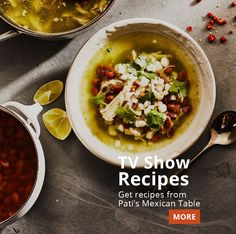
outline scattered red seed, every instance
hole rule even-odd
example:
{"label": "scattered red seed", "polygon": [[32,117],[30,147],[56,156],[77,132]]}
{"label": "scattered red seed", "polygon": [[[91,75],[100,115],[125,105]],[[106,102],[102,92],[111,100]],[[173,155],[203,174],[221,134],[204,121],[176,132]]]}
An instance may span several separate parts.
{"label": "scattered red seed", "polygon": [[209,23],[209,24],[214,25],[215,23],[215,21],[214,20],[210,20]]}
{"label": "scattered red seed", "polygon": [[[217,25],[222,26],[226,24],[228,24],[227,23],[226,19],[221,18],[217,17],[214,13],[210,12],[208,12],[207,15],[209,19],[209,23],[206,26],[206,27],[209,31],[213,29],[213,31],[214,29],[216,34],[217,32]],[[210,43],[212,43],[217,40],[216,35],[214,33],[210,33],[207,38]],[[219,40],[221,43],[225,43],[227,40],[228,39],[224,36],[221,36],[219,39]],[[232,7],[236,7],[236,1],[233,1],[231,4]],[[230,30],[228,33],[228,34],[232,34],[234,33],[233,30]],[[236,16],[234,16],[234,20],[236,21]],[[231,24],[234,25],[234,23]],[[201,41],[201,40],[202,39],[198,40]],[[218,5],[217,8],[219,7]]]}
{"label": "scattered red seed", "polygon": [[189,32],[192,32],[193,29],[192,26],[187,26],[186,30]]}
{"label": "scattered red seed", "polygon": [[211,18],[211,20],[214,20],[212,21],[217,22],[218,19],[217,16],[213,15]]}
{"label": "scattered red seed", "polygon": [[[209,19],[209,24],[207,25],[207,29],[210,30],[214,29],[215,31],[216,34],[217,32],[217,31],[215,27],[213,25],[217,24],[221,26],[227,23],[227,21],[225,19],[221,18],[218,17],[211,12],[208,12],[207,15],[208,16],[210,20]],[[212,34],[208,35],[208,40],[211,44],[212,43],[216,40],[216,38],[215,34],[211,33]],[[223,43],[227,40],[226,39],[225,37],[221,37],[220,41]],[[236,17],[235,18],[236,20]]]}
{"label": "scattered red seed", "polygon": [[216,38],[215,34],[210,34],[208,37],[208,41],[211,43],[213,43],[216,39]]}
{"label": "scattered red seed", "polygon": [[208,24],[207,27],[208,30],[215,29],[213,26],[214,25]]}
{"label": "scattered red seed", "polygon": [[225,43],[227,39],[226,38],[225,36],[221,36],[220,38],[220,42],[223,43]]}
{"label": "scattered red seed", "polygon": [[215,15],[211,12],[210,12],[207,14],[210,19],[211,17]]}
{"label": "scattered red seed", "polygon": [[199,3],[203,0],[196,0],[197,3]]}
{"label": "scattered red seed", "polygon": [[226,24],[226,20],[221,18],[218,18],[217,22],[219,25],[223,25]]}

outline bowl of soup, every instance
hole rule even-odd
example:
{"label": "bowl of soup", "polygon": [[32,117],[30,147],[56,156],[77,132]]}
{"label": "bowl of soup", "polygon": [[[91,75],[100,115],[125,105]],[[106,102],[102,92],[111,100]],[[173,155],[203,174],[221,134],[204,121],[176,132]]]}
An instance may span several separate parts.
{"label": "bowl of soup", "polygon": [[52,0],[54,1],[46,0],[0,0],[0,17],[17,30],[6,35],[6,37],[10,37],[18,33],[25,33],[33,36],[51,39],[70,38],[74,37],[80,32],[94,23],[103,16],[108,11],[115,1],[116,0],[73,0],[75,1],[67,0]]}
{"label": "bowl of soup", "polygon": [[[25,215],[35,202],[39,195],[43,184],[45,172],[45,163],[43,151],[39,138],[39,130],[36,115],[35,113],[39,113],[42,109],[38,104],[31,106],[25,106],[19,103],[13,102],[0,105],[0,186],[0,229],[3,229],[4,227]],[[28,116],[31,121],[32,125],[25,119],[22,117],[22,113]],[[21,110],[21,114],[17,112],[15,108]]]}
{"label": "bowl of soup", "polygon": [[103,28],[90,39],[77,54],[67,77],[65,98],[67,111],[73,128],[80,141],[95,155],[101,159],[114,165],[120,165],[119,156],[139,156],[138,167],[144,167],[144,157],[156,155],[163,160],[172,159],[178,156],[188,149],[200,136],[206,127],[211,117],[214,108],[216,91],[215,90],[215,81],[211,66],[205,54],[198,44],[186,33],[174,25],[154,19],[144,18],[137,18],[120,21]]}

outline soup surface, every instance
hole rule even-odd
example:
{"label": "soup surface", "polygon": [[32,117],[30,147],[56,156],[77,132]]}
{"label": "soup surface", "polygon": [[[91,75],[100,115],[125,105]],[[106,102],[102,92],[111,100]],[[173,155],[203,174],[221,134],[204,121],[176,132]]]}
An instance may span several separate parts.
{"label": "soup surface", "polygon": [[[82,85],[81,100],[83,100],[81,108],[87,123],[94,135],[107,144],[122,150],[135,152],[140,151],[158,149],[170,143],[183,133],[191,122],[198,108],[199,98],[199,90],[197,72],[194,64],[192,60],[183,48],[179,44],[164,36],[145,32],[143,33],[132,33],[110,39],[101,50],[97,52],[85,71],[84,77],[85,81]],[[116,100],[121,97],[121,101]]]}
{"label": "soup surface", "polygon": [[37,160],[35,148],[31,138],[28,132],[20,122],[15,118],[11,115],[0,110],[0,223],[5,220],[14,215],[22,206],[26,201],[31,193],[36,180],[37,170]]}
{"label": "soup surface", "polygon": [[46,0],[0,0],[0,12],[7,17],[12,21],[18,25],[25,28],[34,31],[49,33],[55,33],[68,31],[74,29],[78,27],[86,24],[94,18],[103,12],[109,4],[110,0]]}

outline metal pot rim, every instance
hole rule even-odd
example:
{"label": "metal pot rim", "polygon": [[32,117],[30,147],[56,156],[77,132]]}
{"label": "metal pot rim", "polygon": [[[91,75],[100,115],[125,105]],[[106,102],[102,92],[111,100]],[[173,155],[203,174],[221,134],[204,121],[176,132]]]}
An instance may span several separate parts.
{"label": "metal pot rim", "polygon": [[111,0],[109,4],[103,12],[84,25],[68,31],[56,33],[46,33],[28,30],[22,27],[21,27],[15,23],[7,17],[0,13],[0,15],[1,19],[14,28],[20,33],[25,34],[36,37],[40,38],[55,39],[60,39],[60,38],[73,36],[73,34],[77,33],[89,27],[95,23],[105,15],[110,9],[114,4],[116,0]]}
{"label": "metal pot rim", "polygon": [[16,213],[7,219],[1,222],[0,223],[0,230],[11,223],[12,223],[23,216],[31,209],[38,197],[42,188],[43,183],[45,175],[45,160],[44,155],[41,144],[33,129],[27,121],[20,115],[14,111],[8,108],[1,105],[0,106],[0,111],[2,111],[9,114],[18,120],[27,131],[30,136],[36,152],[37,162],[37,172],[33,188],[27,199],[22,205]]}

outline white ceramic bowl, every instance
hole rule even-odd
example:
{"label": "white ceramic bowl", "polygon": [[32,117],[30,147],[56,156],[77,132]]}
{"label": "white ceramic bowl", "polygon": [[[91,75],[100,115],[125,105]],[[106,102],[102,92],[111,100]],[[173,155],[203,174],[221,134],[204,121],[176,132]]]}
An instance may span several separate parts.
{"label": "white ceramic bowl", "polygon": [[164,160],[176,158],[179,155],[185,151],[196,142],[206,127],[211,117],[215,103],[216,92],[214,75],[210,64],[205,54],[198,44],[186,33],[174,25],[154,19],[146,18],[134,18],[116,22],[102,29],[89,39],[79,52],[76,57],[70,70],[67,78],[65,99],[67,112],[74,131],[77,136],[87,149],[99,158],[111,164],[119,166],[120,162],[117,156],[124,155],[130,155],[130,153],[122,152],[113,147],[107,145],[94,136],[89,127],[86,123],[84,117],[81,112],[80,88],[83,81],[83,75],[89,62],[99,49],[103,47],[106,42],[109,35],[114,34],[120,35],[133,32],[152,32],[164,35],[171,38],[183,48],[185,49],[196,65],[199,78],[200,96],[200,101],[198,110],[191,123],[187,128],[184,133],[170,144],[158,150],[136,153],[139,157],[139,161],[137,167],[144,167],[144,156],[157,155]]}

